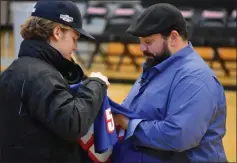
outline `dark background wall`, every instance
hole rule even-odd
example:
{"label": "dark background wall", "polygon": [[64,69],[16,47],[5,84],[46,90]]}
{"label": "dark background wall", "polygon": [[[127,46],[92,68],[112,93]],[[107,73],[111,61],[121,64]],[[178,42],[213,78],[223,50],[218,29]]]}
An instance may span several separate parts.
{"label": "dark background wall", "polygon": [[229,12],[236,8],[237,4],[237,0],[141,0],[141,4],[145,7],[147,7],[153,4],[158,3],[170,3],[174,5],[180,7],[178,6],[183,6],[192,7],[198,9],[210,8],[217,7],[217,8],[221,7],[226,8]]}

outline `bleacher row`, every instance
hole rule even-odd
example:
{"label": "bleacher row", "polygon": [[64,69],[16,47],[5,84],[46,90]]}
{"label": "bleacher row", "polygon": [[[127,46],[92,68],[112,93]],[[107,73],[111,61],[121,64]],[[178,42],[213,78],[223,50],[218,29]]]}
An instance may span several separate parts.
{"label": "bleacher row", "polygon": [[[83,27],[93,35],[96,39],[96,41],[91,43],[95,44],[95,49],[91,53],[87,67],[90,68],[94,60],[95,55],[102,54],[105,64],[109,67],[111,64],[107,58],[109,55],[116,55],[120,58],[117,63],[116,69],[118,70],[123,63],[123,59],[126,57],[130,58],[132,64],[139,70],[140,65],[135,58],[144,56],[140,55],[134,55],[129,45],[137,44],[139,43],[139,39],[128,34],[126,32],[132,21],[134,19],[145,9],[139,1],[132,1],[128,3],[118,3],[103,1],[90,1],[92,2],[83,3],[83,8],[79,3],[79,8],[81,9],[84,20]],[[185,18],[187,22],[188,32],[189,39],[195,47],[212,47],[214,54],[208,59],[212,62],[216,61],[220,63],[226,75],[229,75],[229,71],[224,62],[236,62],[236,57],[229,57],[232,59],[223,59],[219,53],[218,48],[223,47],[229,47],[236,48],[236,8],[230,11],[219,6],[211,8],[204,9],[182,6],[178,6],[178,7]],[[103,44],[113,43],[121,43],[124,47],[122,52],[117,54],[111,54],[111,51],[103,51],[101,47],[101,46]],[[80,60],[80,55],[83,51],[77,51]],[[81,41],[87,41],[86,39]]]}
{"label": "bleacher row", "polygon": [[[189,35],[189,40],[193,42],[193,46],[212,47],[214,51],[214,57],[210,59],[213,61],[219,61],[223,69],[227,75],[229,75],[229,71],[226,67],[223,59],[221,58],[217,49],[220,47],[236,47],[236,10],[234,10],[229,13],[223,8],[215,8],[199,10],[195,10],[195,8],[185,7],[180,7],[180,10],[187,22],[188,31]],[[138,37],[134,37],[126,33],[127,28],[128,28],[132,21],[134,19],[145,9],[138,5],[140,4],[121,4],[116,7],[111,9],[107,3],[100,2],[102,3],[97,2],[96,4],[89,4],[86,9],[84,15],[85,23],[87,27],[96,23],[96,19],[104,20],[103,28],[100,32],[93,30],[89,32],[96,38],[96,46],[95,50],[92,55],[89,62],[88,67],[89,69],[93,61],[94,56],[98,53],[103,53],[100,49],[100,44],[104,43],[115,42],[121,42],[124,46],[124,51],[120,55],[120,59],[117,65],[117,71],[122,64],[124,56],[128,56],[131,60],[134,66],[139,70],[139,65],[136,61],[135,56],[131,52],[128,47],[130,44],[134,44],[139,43]],[[105,62],[109,65],[108,61],[106,59]],[[104,54],[104,56],[111,55],[109,54]],[[231,59],[230,61],[236,61]],[[89,28],[85,28],[88,30]]]}

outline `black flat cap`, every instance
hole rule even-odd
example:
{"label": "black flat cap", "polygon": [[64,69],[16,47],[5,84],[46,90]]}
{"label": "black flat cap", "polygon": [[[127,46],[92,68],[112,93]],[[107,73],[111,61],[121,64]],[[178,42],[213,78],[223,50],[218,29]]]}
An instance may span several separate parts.
{"label": "black flat cap", "polygon": [[95,39],[94,37],[84,30],[82,28],[82,17],[79,9],[75,3],[69,0],[39,0],[34,7],[33,12],[32,10],[31,16],[35,16],[47,19],[52,21],[57,22],[61,24],[69,26],[76,30],[78,32],[79,32],[82,37],[87,38]]}
{"label": "black flat cap", "polygon": [[128,33],[134,36],[141,37],[146,37],[155,34],[161,33],[169,29],[185,29],[186,27],[186,22],[182,14],[179,9],[172,5],[167,3],[160,3],[151,6],[143,11],[141,15],[133,22],[127,30],[127,34]]}

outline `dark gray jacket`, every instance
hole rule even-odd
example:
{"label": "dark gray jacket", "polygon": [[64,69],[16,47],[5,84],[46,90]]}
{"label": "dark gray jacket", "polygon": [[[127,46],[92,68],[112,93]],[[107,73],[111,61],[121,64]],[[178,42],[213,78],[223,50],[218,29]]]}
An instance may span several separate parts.
{"label": "dark gray jacket", "polygon": [[[19,56],[1,75],[0,80],[0,91],[1,89],[0,99],[0,162],[10,162],[14,161],[21,162],[82,162],[81,157],[81,149],[77,143],[77,139],[87,133],[88,129],[93,123],[102,104],[105,93],[107,88],[105,82],[97,78],[90,78],[84,79],[84,74],[79,66],[63,58],[58,51],[42,40],[24,40],[21,45]],[[69,84],[80,82],[81,80],[85,80],[78,90],[76,96],[72,96]]]}

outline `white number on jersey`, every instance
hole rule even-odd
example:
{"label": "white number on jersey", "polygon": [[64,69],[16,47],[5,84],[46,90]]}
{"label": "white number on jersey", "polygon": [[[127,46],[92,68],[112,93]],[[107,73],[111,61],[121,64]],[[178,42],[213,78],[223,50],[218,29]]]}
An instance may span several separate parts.
{"label": "white number on jersey", "polygon": [[108,133],[112,133],[115,129],[115,126],[113,118],[111,111],[111,109],[109,108],[105,110],[105,116],[106,124],[106,128]]}

